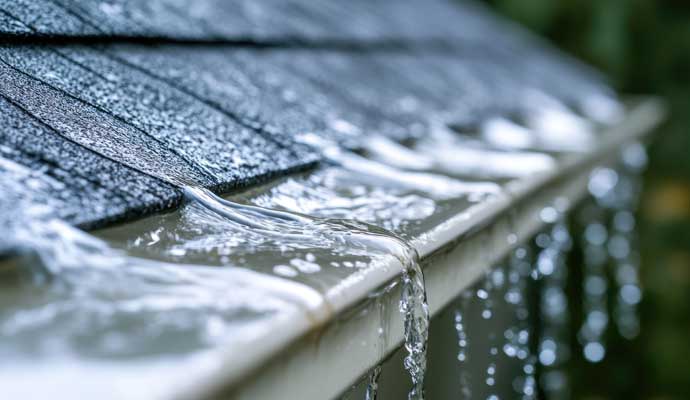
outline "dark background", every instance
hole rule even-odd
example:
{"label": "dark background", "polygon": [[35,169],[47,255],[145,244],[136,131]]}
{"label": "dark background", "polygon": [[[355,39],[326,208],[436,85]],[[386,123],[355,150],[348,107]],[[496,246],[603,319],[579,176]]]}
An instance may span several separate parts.
{"label": "dark background", "polygon": [[690,399],[690,1],[678,0],[485,0],[497,11],[523,24],[566,51],[595,66],[605,73],[618,91],[625,94],[652,94],[662,96],[670,108],[670,117],[658,131],[650,149],[650,164],[645,176],[645,190],[639,212],[639,228],[642,258],[641,276],[644,294],[641,310],[642,334],[631,342],[610,333],[608,357],[600,364],[588,364],[576,356],[568,364],[574,399],[614,398],[619,399]]}

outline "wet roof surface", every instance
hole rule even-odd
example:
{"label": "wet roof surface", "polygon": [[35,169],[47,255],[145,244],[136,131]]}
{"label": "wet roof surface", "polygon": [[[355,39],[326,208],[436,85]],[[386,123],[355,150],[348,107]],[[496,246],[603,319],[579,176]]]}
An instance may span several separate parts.
{"label": "wet roof surface", "polygon": [[[331,41],[444,40],[448,38],[468,38],[478,36],[482,27],[488,30],[492,26],[471,21],[471,17],[485,12],[472,4],[459,8],[450,6],[450,0],[417,0],[402,2],[394,0],[353,0],[346,2],[315,3],[307,0],[242,0],[236,1],[214,0],[199,0],[192,2],[181,0],[1,0],[0,4],[1,12],[17,22],[3,28],[0,32],[7,35],[26,35],[26,27],[30,27],[34,35],[78,37],[90,36],[101,37],[158,38],[174,40],[229,41],[301,41],[318,42]],[[467,29],[458,29],[458,21],[468,22]],[[436,23],[420,23],[420,17]]]}
{"label": "wet roof surface", "polygon": [[308,168],[322,159],[319,151],[300,143],[299,136],[311,132],[355,149],[372,133],[402,141],[424,136],[439,125],[471,125],[488,115],[515,113],[524,107],[525,91],[542,91],[577,109],[583,98],[595,94],[611,95],[597,74],[540,43],[521,30],[496,18],[474,3],[453,4],[443,0],[402,2],[390,0],[316,3],[304,0],[276,1],[88,0],[0,0],[0,124],[0,156],[41,172],[61,183],[50,194],[60,201],[55,207],[58,216],[73,224],[89,228],[126,220],[175,206],[181,201],[180,185],[199,185],[221,192],[251,185],[279,175]]}

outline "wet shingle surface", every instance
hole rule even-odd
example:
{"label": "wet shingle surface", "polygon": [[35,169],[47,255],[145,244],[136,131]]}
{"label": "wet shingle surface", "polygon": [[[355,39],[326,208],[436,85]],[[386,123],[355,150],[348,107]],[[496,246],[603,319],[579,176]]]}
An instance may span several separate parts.
{"label": "wet shingle surface", "polygon": [[610,96],[610,91],[596,73],[549,48],[519,28],[502,21],[472,2],[458,3],[447,0],[315,2],[304,0],[185,1],[181,0],[0,0],[0,83],[0,156],[51,176],[63,186],[55,190],[57,215],[71,223],[92,228],[169,208],[182,201],[178,186],[198,185],[223,192],[310,167],[321,159],[318,151],[300,143],[300,134],[313,133],[359,149],[373,133],[404,142],[426,135],[441,126],[470,126],[490,115],[520,113],[525,106],[525,93],[540,92],[556,97],[577,111],[589,96]]}
{"label": "wet shingle surface", "polygon": [[[182,193],[171,185],[115,162],[70,141],[65,140],[60,134],[18,107],[4,99],[0,98],[0,148],[0,157],[24,166],[54,181],[50,191],[38,191],[31,197],[39,203],[49,205],[56,216],[76,225],[88,227],[102,223],[145,215],[177,205],[182,199]],[[0,188],[4,198],[10,194],[10,187],[6,184]],[[9,210],[4,208],[0,215],[7,214]]]}
{"label": "wet shingle surface", "polygon": [[[186,171],[180,171],[176,176],[190,176],[192,183],[217,186],[227,189],[235,182],[271,173],[277,170],[290,170],[309,160],[310,154],[298,154],[299,150],[286,148],[255,131],[242,126],[229,116],[178,90],[148,75],[112,60],[99,51],[87,47],[70,46],[66,47],[16,47],[0,52],[0,58],[9,65],[54,89],[54,93],[58,93],[74,102],[107,115],[114,125],[122,126],[124,137],[148,141],[148,147],[156,152],[171,153],[184,160],[197,171],[191,175]],[[152,161],[148,161],[138,169],[146,168]],[[51,114],[50,110],[44,110],[46,114]]]}
{"label": "wet shingle surface", "polygon": [[[476,30],[458,30],[456,25],[465,15],[458,9],[451,6],[450,0],[417,0],[401,2],[396,0],[352,0],[345,2],[315,2],[307,0],[245,0],[235,1],[213,0],[23,0],[2,0],[0,9],[44,36],[111,36],[135,38],[162,38],[174,40],[287,41],[369,41],[442,39],[471,36]],[[10,34],[17,33],[3,27],[0,32]]]}
{"label": "wet shingle surface", "polygon": [[[86,23],[77,16],[70,13],[63,7],[49,0],[0,0],[0,8],[8,19],[15,21],[16,24],[20,24],[32,31],[34,35],[49,36],[57,35],[64,36],[92,36],[97,35],[99,31]],[[4,34],[10,35],[27,33],[26,32],[13,30],[11,25],[6,29],[4,24],[0,30]]]}

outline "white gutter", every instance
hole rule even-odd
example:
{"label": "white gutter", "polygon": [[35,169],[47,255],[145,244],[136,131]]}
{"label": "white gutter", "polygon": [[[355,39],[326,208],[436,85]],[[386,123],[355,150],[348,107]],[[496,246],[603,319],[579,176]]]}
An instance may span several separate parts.
{"label": "white gutter", "polygon": [[[350,276],[324,293],[325,304],[298,315],[283,316],[264,337],[257,338],[240,352],[236,343],[230,348],[220,350],[224,362],[210,374],[198,377],[190,370],[193,384],[176,396],[182,398],[216,397],[246,399],[320,399],[336,397],[374,366],[400,346],[403,340],[402,317],[398,310],[400,291],[397,285],[371,301],[370,295],[399,278],[402,270],[400,263],[390,258],[387,265],[373,265]],[[618,151],[627,143],[640,140],[662,120],[665,114],[663,104],[657,99],[644,99],[632,105],[625,119],[617,125],[602,132],[599,142],[592,152],[573,154],[560,159],[558,168],[506,184],[504,192],[452,217],[412,242],[422,258],[431,314],[436,314],[479,278],[518,244],[534,236],[545,223],[538,216],[543,208],[556,203],[565,211],[585,195],[590,172],[596,167],[615,162]],[[389,327],[379,334],[381,325]]]}

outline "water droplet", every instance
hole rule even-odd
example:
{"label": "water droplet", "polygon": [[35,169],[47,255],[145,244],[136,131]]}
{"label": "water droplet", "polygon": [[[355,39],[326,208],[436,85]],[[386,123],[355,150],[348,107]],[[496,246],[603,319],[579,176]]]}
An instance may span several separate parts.
{"label": "water droplet", "polygon": [[583,351],[585,358],[589,361],[595,363],[599,362],[604,359],[605,353],[605,349],[601,343],[595,342],[590,342],[585,345]]}

